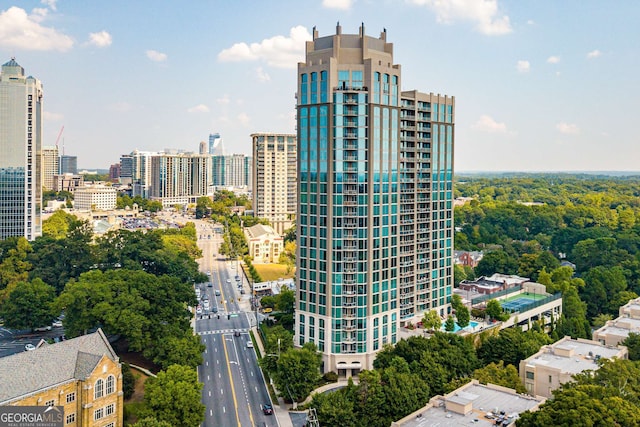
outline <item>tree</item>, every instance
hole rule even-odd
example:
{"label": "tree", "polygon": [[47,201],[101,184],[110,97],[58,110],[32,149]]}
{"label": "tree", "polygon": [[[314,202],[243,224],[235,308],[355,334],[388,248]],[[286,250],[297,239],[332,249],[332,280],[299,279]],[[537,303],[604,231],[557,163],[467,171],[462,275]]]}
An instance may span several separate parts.
{"label": "tree", "polygon": [[42,222],[42,232],[43,236],[48,236],[54,239],[62,239],[67,237],[71,225],[74,221],[78,221],[77,217],[68,213],[63,210],[57,210],[47,219]]}
{"label": "tree", "polygon": [[55,298],[55,289],[39,279],[35,279],[31,282],[20,282],[9,295],[7,300],[2,304],[0,313],[5,322],[5,326],[16,329],[32,329],[43,326],[50,325],[54,317],[52,310],[52,304]]}
{"label": "tree", "polygon": [[129,363],[122,363],[123,390],[123,396],[125,401],[131,398],[135,390],[135,385],[136,379],[132,372]]}
{"label": "tree", "polygon": [[549,337],[544,333],[531,330],[524,332],[518,327],[502,329],[497,335],[493,335],[488,337],[482,342],[477,351],[478,357],[482,360],[484,364],[503,362],[508,365],[519,366],[520,361],[534,354],[539,350],[541,346],[552,343]]}
{"label": "tree", "polygon": [[516,274],[518,270],[518,260],[503,250],[497,250],[485,254],[476,267],[475,271],[478,276],[489,276],[495,273],[512,274]]}
{"label": "tree", "polygon": [[456,331],[455,330],[455,322],[452,316],[448,316],[446,322],[445,320],[444,328],[445,326],[445,331],[450,332]]}
{"label": "tree", "polygon": [[28,260],[28,256],[33,250],[31,245],[24,237],[7,239],[0,255],[0,290],[7,290],[4,292],[0,293],[0,300],[5,299],[18,282],[26,281],[28,277],[28,271],[32,269],[32,264]]}
{"label": "tree", "polygon": [[432,331],[436,331],[440,329],[442,325],[442,321],[436,310],[431,310],[424,313],[422,321],[423,323],[423,327],[428,330]]}
{"label": "tree", "polygon": [[636,361],[640,360],[640,334],[631,332],[625,340],[620,343],[628,348],[628,354],[629,360]]}
{"label": "tree", "polygon": [[277,388],[285,398],[290,398],[294,401],[298,401],[307,397],[311,391],[315,388],[321,376],[319,371],[321,363],[321,356],[317,351],[314,343],[307,343],[300,349],[290,349],[281,353],[276,364],[277,368],[275,373],[272,376]]}
{"label": "tree", "polygon": [[171,427],[173,426],[169,423],[165,421],[159,421],[154,417],[146,417],[133,424],[133,427]]}
{"label": "tree", "polygon": [[356,427],[360,426],[354,402],[348,398],[347,394],[338,389],[337,391],[329,393],[315,393],[310,406],[316,409],[318,420],[323,426],[333,426]]}
{"label": "tree", "polygon": [[490,319],[496,320],[500,320],[502,321],[508,319],[509,315],[506,313],[504,313],[500,303],[498,300],[492,299],[487,302],[486,309],[485,313],[490,317]]}
{"label": "tree", "polygon": [[456,322],[460,328],[464,328],[468,326],[470,322],[470,314],[469,309],[465,306],[463,305],[457,309],[456,312]]}
{"label": "tree", "polygon": [[277,310],[282,312],[291,314],[294,312],[295,304],[295,292],[286,287],[283,286],[278,294],[276,306]]}
{"label": "tree", "polygon": [[163,421],[172,426],[197,427],[205,420],[205,407],[201,402],[201,395],[202,383],[198,383],[196,370],[190,367],[178,365],[171,365],[165,370],[159,372],[156,378],[149,378],[145,383],[145,389],[144,400],[147,406],[147,416],[155,417],[159,421]]}
{"label": "tree", "polygon": [[196,368],[203,363],[203,353],[207,347],[201,341],[199,336],[192,335],[190,331],[180,336],[171,336],[157,343],[156,354],[153,361],[163,368],[167,368],[171,365],[176,364]]}
{"label": "tree", "polygon": [[506,387],[513,389],[519,393],[526,393],[527,391],[519,377],[518,370],[513,365],[509,364],[505,367],[504,363],[501,359],[497,364],[493,362],[485,366],[474,371],[473,378],[478,380],[483,384],[487,384],[489,383]]}

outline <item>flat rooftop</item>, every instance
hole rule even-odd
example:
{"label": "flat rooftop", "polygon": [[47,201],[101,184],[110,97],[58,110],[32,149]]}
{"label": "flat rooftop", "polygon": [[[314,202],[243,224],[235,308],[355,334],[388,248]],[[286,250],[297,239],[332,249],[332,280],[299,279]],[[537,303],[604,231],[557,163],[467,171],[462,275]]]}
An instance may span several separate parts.
{"label": "flat rooftop", "polygon": [[610,324],[605,326],[599,330],[599,334],[609,334],[617,336],[628,336],[630,332],[636,333],[640,333],[640,319],[622,317],[615,320]]}
{"label": "flat rooftop", "polygon": [[[595,360],[596,356],[603,358],[612,358],[618,356],[621,350],[618,348],[605,346],[595,342],[590,343],[573,340],[560,341],[557,345],[550,346],[554,351],[543,350],[543,352],[533,356],[526,361],[526,365],[532,366],[537,365],[542,365],[557,369],[563,372],[573,374],[579,373],[588,370],[597,370],[598,366]],[[556,350],[567,351],[573,350],[573,355],[569,357],[560,355]]]}
{"label": "flat rooftop", "polygon": [[[502,411],[514,421],[521,412],[535,408],[545,400],[494,388],[490,386],[479,384],[473,384],[467,387],[463,386],[446,397],[439,398],[433,406],[414,413],[414,417],[399,425],[403,427],[428,427],[467,426],[471,425],[484,427],[495,426],[496,422],[495,413],[498,417]],[[445,409],[445,400],[463,405],[472,402],[472,411],[465,416]]]}

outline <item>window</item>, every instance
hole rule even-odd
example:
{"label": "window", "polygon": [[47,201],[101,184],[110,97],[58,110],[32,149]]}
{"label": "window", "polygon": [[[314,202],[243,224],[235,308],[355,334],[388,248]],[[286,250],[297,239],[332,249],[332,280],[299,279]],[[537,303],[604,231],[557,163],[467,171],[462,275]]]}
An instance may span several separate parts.
{"label": "window", "polygon": [[99,408],[94,411],[94,420],[98,420],[104,417],[104,408]]}
{"label": "window", "polygon": [[115,427],[115,423],[112,422],[112,423],[107,424],[105,427]]}
{"label": "window", "polygon": [[98,379],[95,384],[94,395],[94,399],[101,398],[104,394],[104,382],[102,379]]}
{"label": "window", "polygon": [[113,403],[106,406],[105,411],[105,416],[107,416],[111,415],[115,413],[115,404]]}
{"label": "window", "polygon": [[550,375],[549,374],[548,379],[549,383],[552,383],[552,376]]}
{"label": "window", "polygon": [[75,413],[71,413],[73,414],[68,414],[66,417],[66,424],[70,424],[75,422]]}
{"label": "window", "polygon": [[107,378],[106,383],[106,395],[114,393],[115,389],[115,377],[112,375],[111,375]]}
{"label": "window", "polygon": [[48,400],[50,401],[46,401],[44,406],[54,406],[55,404],[55,400]]}
{"label": "window", "polygon": [[71,403],[75,401],[75,392],[73,392],[66,395],[66,403]]}
{"label": "window", "polygon": [[529,379],[533,380],[534,378],[534,372],[528,371],[526,371],[526,378]]}

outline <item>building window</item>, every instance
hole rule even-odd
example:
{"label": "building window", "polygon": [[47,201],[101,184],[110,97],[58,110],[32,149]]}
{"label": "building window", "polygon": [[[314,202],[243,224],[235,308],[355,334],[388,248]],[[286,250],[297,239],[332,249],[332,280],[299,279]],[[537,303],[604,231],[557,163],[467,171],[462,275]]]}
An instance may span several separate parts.
{"label": "building window", "polygon": [[104,382],[102,379],[98,379],[95,384],[94,395],[94,399],[101,398],[104,394]]}
{"label": "building window", "polygon": [[94,420],[98,420],[104,417],[104,408],[99,408],[94,411]]}
{"label": "building window", "polygon": [[115,392],[115,377],[112,375],[111,375],[107,378],[106,383],[106,393],[107,395],[111,394]]}
{"label": "building window", "polygon": [[112,423],[107,424],[105,427],[115,427],[115,425],[112,421]]}
{"label": "building window", "polygon": [[526,371],[526,378],[532,380],[534,379],[534,372],[528,371]]}
{"label": "building window", "polygon": [[71,413],[73,414],[68,414],[66,417],[66,424],[70,424],[75,422],[75,413]]}
{"label": "building window", "polygon": [[75,392],[73,392],[66,395],[66,404],[71,403],[75,401]]}
{"label": "building window", "polygon": [[54,406],[55,404],[55,400],[48,400],[50,401],[46,401],[44,406]]}
{"label": "building window", "polygon": [[115,404],[113,403],[106,406],[105,411],[105,416],[107,416],[111,415],[115,413]]}

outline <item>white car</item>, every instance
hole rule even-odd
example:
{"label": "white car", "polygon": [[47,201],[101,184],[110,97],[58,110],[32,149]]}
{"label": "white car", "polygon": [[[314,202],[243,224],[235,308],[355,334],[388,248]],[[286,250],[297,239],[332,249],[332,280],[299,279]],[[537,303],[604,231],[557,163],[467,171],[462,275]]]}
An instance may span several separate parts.
{"label": "white car", "polygon": [[199,304],[196,309],[196,313],[199,315],[200,314],[202,314],[202,308]]}
{"label": "white car", "polygon": [[203,304],[204,306],[204,310],[206,310],[204,311],[209,310],[209,302],[208,300],[204,300]]}
{"label": "white car", "polygon": [[25,350],[28,351],[32,351],[36,349],[36,347],[32,344],[29,343],[25,345]]}
{"label": "white car", "polygon": [[57,328],[62,327],[63,325],[61,320],[56,320],[52,323],[52,327]]}
{"label": "white car", "polygon": [[52,328],[52,326],[48,325],[46,326],[45,326],[34,328],[34,331],[39,332],[50,331]]}

